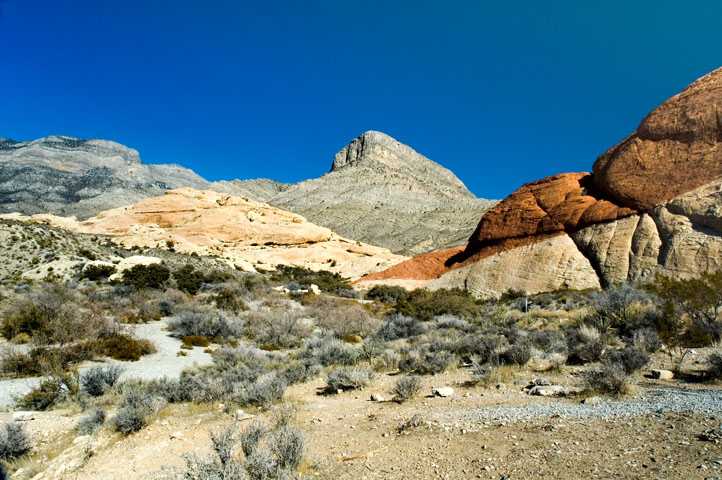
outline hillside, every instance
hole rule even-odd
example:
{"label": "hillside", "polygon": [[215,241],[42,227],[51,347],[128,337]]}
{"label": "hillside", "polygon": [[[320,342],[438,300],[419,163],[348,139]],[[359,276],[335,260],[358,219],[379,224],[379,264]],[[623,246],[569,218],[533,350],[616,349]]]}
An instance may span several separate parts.
{"label": "hillside", "polygon": [[382,132],[369,131],[355,139],[335,155],[330,171],[321,177],[292,184],[283,184],[264,179],[214,183],[214,188],[238,195],[244,195],[302,215],[317,224],[325,226],[344,236],[388,248],[394,252],[409,255],[457,246],[465,243],[481,215],[496,202],[475,197],[452,172]]}

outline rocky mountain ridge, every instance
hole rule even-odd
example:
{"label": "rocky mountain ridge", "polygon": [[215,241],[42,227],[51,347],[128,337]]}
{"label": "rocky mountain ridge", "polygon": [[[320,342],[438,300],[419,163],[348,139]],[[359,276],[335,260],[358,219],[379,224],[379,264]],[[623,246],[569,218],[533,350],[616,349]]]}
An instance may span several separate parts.
{"label": "rocky mountain ridge", "polygon": [[0,213],[20,212],[25,214],[46,213],[51,212],[65,216],[74,216],[85,219],[107,209],[134,203],[144,198],[159,195],[167,190],[180,187],[207,188],[211,184],[188,169],[175,164],[153,165],[142,163],[137,151],[114,142],[100,139],[84,140],[61,136],[52,136],[32,141],[18,142],[5,138],[0,140]]}
{"label": "rocky mountain ridge", "polygon": [[361,284],[392,283],[416,286],[465,288],[482,297],[498,296],[509,290],[521,290],[531,293],[566,288],[595,288],[625,281],[650,279],[657,273],[686,279],[707,271],[722,270],[722,125],[717,107],[722,101],[722,68],[701,78],[651,112],[641,123],[637,131],[599,157],[593,167],[593,173],[570,173],[557,175],[524,185],[485,214],[465,247],[438,252],[415,258],[361,280]]}
{"label": "rocky mountain ridge", "polygon": [[297,213],[346,237],[385,247],[397,253],[414,254],[463,244],[471,233],[479,216],[496,202],[476,198],[452,172],[419,154],[409,147],[380,132],[369,131],[358,137],[335,155],[330,172],[321,177],[293,184],[285,184],[266,179],[209,182],[186,168],[176,165],[151,165],[142,163],[137,151],[114,142],[103,140],[86,140],[57,136],[26,142],[0,139],[0,213],[18,212],[28,215],[51,212],[61,216],[75,216],[83,220],[109,209],[132,204],[177,188],[208,189],[269,203],[277,207]]}
{"label": "rocky mountain ridge", "polygon": [[369,131],[359,136],[335,155],[330,171],[321,177],[292,184],[282,184],[264,179],[227,182],[214,188],[238,195],[245,195],[300,214],[315,223],[326,226],[347,237],[386,247],[395,252],[405,254],[417,254],[463,244],[472,232],[480,216],[493,205],[495,201],[476,198],[451,171],[432,161],[384,133]]}

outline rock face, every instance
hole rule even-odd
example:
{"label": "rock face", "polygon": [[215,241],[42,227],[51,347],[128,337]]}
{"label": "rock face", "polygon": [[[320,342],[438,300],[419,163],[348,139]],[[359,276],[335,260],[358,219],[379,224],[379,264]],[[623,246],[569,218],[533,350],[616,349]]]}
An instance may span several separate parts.
{"label": "rock face", "polygon": [[[418,282],[430,288],[453,287],[465,288],[480,296],[498,296],[510,289],[534,293],[562,288],[579,289],[609,285],[629,280],[642,280],[661,274],[682,278],[694,277],[705,271],[722,270],[722,118],[717,106],[722,104],[722,72],[722,68],[703,77],[650,113],[634,133],[598,158],[591,173],[570,173],[557,175],[524,185],[485,214],[463,250],[447,251],[414,258],[359,280],[363,284]],[[428,269],[430,255],[437,260],[433,269]]]}
{"label": "rock face", "polygon": [[191,171],[177,165],[148,165],[142,163],[137,151],[114,142],[103,140],[81,140],[69,137],[54,136],[28,142],[17,142],[4,138],[0,140],[0,212],[18,212],[29,214],[53,212],[65,216],[73,215],[83,219],[94,215],[105,209],[133,203],[143,198],[160,195],[167,190],[180,187],[207,188],[210,183]]}
{"label": "rock face", "polygon": [[481,216],[495,201],[476,198],[452,172],[416,152],[411,148],[380,132],[369,131],[355,139],[335,155],[330,171],[321,177],[294,184],[283,184],[263,179],[217,183],[213,188],[237,195],[244,195],[302,215],[314,223],[328,227],[344,236],[384,247],[401,254],[416,254],[463,245]]}
{"label": "rock face", "polygon": [[229,264],[245,270],[268,269],[279,264],[302,266],[316,270],[325,269],[353,278],[388,267],[405,259],[383,248],[375,247],[343,238],[327,228],[308,222],[301,216],[246,198],[210,191],[199,191],[187,188],[168,191],[162,196],[145,199],[133,205],[109,210],[82,222],[45,214],[23,217],[16,214],[1,216],[7,219],[43,222],[78,233],[111,235],[115,243],[126,246],[170,248],[182,253],[218,256]]}

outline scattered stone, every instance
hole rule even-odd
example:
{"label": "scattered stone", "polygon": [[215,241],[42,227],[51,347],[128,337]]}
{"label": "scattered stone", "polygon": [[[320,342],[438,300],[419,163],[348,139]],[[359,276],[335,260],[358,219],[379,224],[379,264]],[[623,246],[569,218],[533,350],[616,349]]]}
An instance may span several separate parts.
{"label": "scattered stone", "polygon": [[255,418],[255,415],[244,412],[244,410],[238,408],[234,414],[234,418],[238,421],[241,421],[249,419]]}
{"label": "scattered stone", "polygon": [[433,387],[432,390],[432,395],[436,396],[445,397],[449,397],[453,395],[454,391],[452,387]]}
{"label": "scattered stone", "polygon": [[182,436],[182,432],[178,431],[172,434],[171,433],[170,439],[182,439],[183,435]]}
{"label": "scattered stone", "polygon": [[74,444],[78,444],[86,441],[90,439],[91,438],[90,435],[82,435],[75,438],[72,443]]}
{"label": "scattered stone", "polygon": [[525,387],[530,383],[526,380],[518,380],[516,381],[515,382],[515,386],[520,387]]}
{"label": "scattered stone", "polygon": [[378,402],[382,402],[386,400],[384,396],[379,393],[375,392],[373,393],[372,393],[370,397],[371,401]]}
{"label": "scattered stone", "polygon": [[602,398],[597,396],[593,396],[591,397],[585,398],[582,402],[583,404],[588,405],[597,405],[602,402]]}
{"label": "scattered stone", "polygon": [[654,369],[650,371],[653,377],[653,378],[663,380],[669,380],[673,379],[674,375],[673,371],[658,369]]}
{"label": "scattered stone", "polygon": [[549,380],[545,378],[541,377],[534,379],[532,383],[537,386],[550,386],[551,384]]}
{"label": "scattered stone", "polygon": [[13,421],[30,421],[35,419],[35,416],[37,412],[31,411],[19,411],[13,413]]}
{"label": "scattered stone", "polygon": [[558,385],[536,385],[527,392],[530,395],[549,397],[559,396],[563,396],[567,393],[565,387]]}
{"label": "scattered stone", "polygon": [[501,390],[506,388],[506,384],[504,383],[499,383],[496,385],[496,389]]}

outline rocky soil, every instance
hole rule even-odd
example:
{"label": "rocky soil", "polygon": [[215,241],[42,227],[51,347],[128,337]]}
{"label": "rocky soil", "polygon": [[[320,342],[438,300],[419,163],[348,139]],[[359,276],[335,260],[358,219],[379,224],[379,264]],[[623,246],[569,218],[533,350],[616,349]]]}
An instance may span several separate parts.
{"label": "rocky soil", "polygon": [[[719,429],[722,418],[722,394],[719,385],[686,384],[677,380],[663,381],[637,377],[638,391],[634,396],[620,399],[532,397],[521,386],[540,376],[567,387],[576,384],[574,369],[555,374],[535,372],[527,369],[514,372],[500,384],[486,387],[467,385],[468,371],[462,369],[424,378],[421,393],[404,404],[369,400],[372,392],[390,399],[389,390],[398,377],[380,374],[367,389],[328,396],[317,395],[325,384],[321,378],[288,389],[285,398],[298,408],[297,421],[305,433],[308,447],[303,473],[314,478],[420,478],[511,478],[649,478],[712,478],[722,475],[722,444],[704,440],[703,433]],[[199,406],[185,404],[168,406],[150,426],[124,439],[106,429],[92,436],[75,436],[70,429],[79,412],[67,409],[29,415],[23,422],[49,458],[42,468],[26,460],[16,478],[126,478],[131,471],[133,478],[166,478],[183,467],[182,454],[189,451],[204,455],[209,451],[208,432],[232,420],[234,414],[218,404]],[[448,398],[430,395],[434,386],[450,386],[455,390]],[[271,419],[272,412],[255,412],[263,419]],[[11,418],[11,413],[0,415],[0,420]]]}

